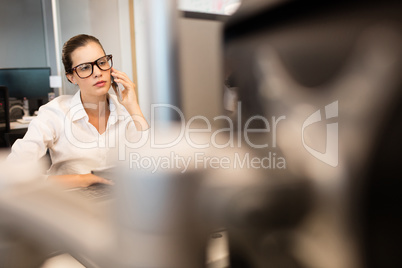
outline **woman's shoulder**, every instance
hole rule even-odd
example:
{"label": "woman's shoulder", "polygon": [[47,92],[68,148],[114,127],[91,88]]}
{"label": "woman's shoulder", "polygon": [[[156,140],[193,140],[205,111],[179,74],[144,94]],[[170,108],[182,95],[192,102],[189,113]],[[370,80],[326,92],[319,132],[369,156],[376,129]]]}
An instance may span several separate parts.
{"label": "woman's shoulder", "polygon": [[55,98],[51,101],[46,104],[48,105],[61,105],[70,104],[75,95],[61,95]]}
{"label": "woman's shoulder", "polygon": [[61,95],[52,100],[39,108],[37,117],[35,118],[39,121],[48,122],[53,122],[55,123],[61,121],[63,121],[59,119],[64,119],[70,108],[73,95]]}
{"label": "woman's shoulder", "polygon": [[74,96],[75,95],[61,95],[52,100],[44,105],[40,107],[39,112],[41,112],[41,110],[46,110],[47,112],[51,111],[58,112],[64,112],[68,110],[70,108],[72,100]]}

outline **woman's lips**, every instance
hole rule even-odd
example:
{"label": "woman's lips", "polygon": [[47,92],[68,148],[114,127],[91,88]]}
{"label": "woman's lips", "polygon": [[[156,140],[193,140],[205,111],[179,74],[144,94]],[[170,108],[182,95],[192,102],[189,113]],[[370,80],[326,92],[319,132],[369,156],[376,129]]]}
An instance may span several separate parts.
{"label": "woman's lips", "polygon": [[93,85],[97,87],[101,87],[105,86],[106,82],[107,81],[100,81],[95,84]]}

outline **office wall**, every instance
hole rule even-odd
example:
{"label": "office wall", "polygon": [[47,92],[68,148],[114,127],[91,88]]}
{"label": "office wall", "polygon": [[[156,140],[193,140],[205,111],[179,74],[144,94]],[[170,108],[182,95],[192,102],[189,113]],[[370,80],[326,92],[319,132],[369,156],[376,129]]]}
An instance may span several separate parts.
{"label": "office wall", "polygon": [[45,37],[42,4],[42,0],[0,0],[0,68],[35,67],[48,67]]}
{"label": "office wall", "polygon": [[37,67],[51,67],[51,75],[57,75],[57,66],[55,44],[53,25],[52,9],[51,0],[0,0],[0,68]]}
{"label": "office wall", "polygon": [[[220,21],[216,21],[179,17],[178,22],[178,36],[177,45],[179,50],[180,78],[182,110],[187,120],[196,115],[201,115],[210,119],[222,113],[222,102],[223,84],[221,40],[223,23]],[[146,14],[143,0],[135,0],[135,30],[137,53],[138,87],[140,92],[139,101],[146,118],[150,118],[150,108],[152,100],[151,92],[148,77],[153,75],[148,68],[147,49],[151,44],[147,43],[147,29],[145,14]]]}
{"label": "office wall", "polygon": [[214,117],[222,114],[223,110],[222,101],[223,90],[222,53],[222,30],[223,24],[221,21],[181,18],[179,19],[180,73],[183,112],[187,119],[196,116],[201,115],[207,117],[212,122]]}
{"label": "office wall", "polygon": [[146,34],[147,29],[146,25],[145,10],[143,0],[134,0],[134,7],[135,29],[135,34],[137,65],[137,70],[138,82],[137,87],[140,93],[138,97],[139,103],[142,108],[142,111],[146,119],[150,119],[150,105],[151,99],[147,76],[149,75],[148,67],[147,50],[148,45],[146,39],[147,39]]}
{"label": "office wall", "polygon": [[45,46],[46,52],[46,56],[47,64],[51,69],[51,75],[58,75],[57,68],[56,52],[54,32],[53,18],[52,9],[52,0],[42,0],[43,21],[44,25]]}

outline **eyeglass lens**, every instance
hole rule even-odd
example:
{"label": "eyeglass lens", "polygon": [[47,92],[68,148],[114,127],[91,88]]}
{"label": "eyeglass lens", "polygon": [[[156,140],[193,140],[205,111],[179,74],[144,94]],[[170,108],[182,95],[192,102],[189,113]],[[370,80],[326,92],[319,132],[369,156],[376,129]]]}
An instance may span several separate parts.
{"label": "eyeglass lens", "polygon": [[112,66],[112,58],[108,56],[106,56],[99,59],[92,64],[90,63],[85,63],[80,65],[76,67],[76,71],[79,77],[84,78],[89,77],[93,72],[93,65],[96,64],[100,69],[105,71],[110,69]]}

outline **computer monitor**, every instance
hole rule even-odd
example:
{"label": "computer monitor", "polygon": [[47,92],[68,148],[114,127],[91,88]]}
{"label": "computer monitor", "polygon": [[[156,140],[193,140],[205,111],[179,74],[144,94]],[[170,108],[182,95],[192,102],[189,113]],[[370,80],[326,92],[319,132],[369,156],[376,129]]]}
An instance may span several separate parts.
{"label": "computer monitor", "polygon": [[50,73],[50,67],[45,67],[43,68],[18,68],[0,69],[0,85],[5,86],[9,89],[9,97],[12,98],[22,99],[25,97],[28,99],[32,99],[47,98],[49,92],[51,91],[49,79]]}

